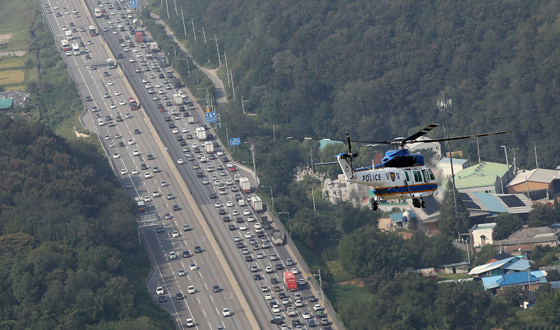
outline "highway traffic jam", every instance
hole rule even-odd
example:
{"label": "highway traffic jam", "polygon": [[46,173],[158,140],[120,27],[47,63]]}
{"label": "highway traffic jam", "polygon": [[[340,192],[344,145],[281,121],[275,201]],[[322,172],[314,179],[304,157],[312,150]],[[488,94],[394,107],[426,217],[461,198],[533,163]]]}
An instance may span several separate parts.
{"label": "highway traffic jam", "polygon": [[[43,9],[73,79],[84,101],[86,111],[81,115],[84,125],[99,137],[110,163],[128,195],[135,200],[139,214],[139,236],[154,263],[155,271],[147,281],[150,292],[162,307],[175,316],[178,328],[189,327],[200,329],[246,329],[253,328],[246,313],[254,313],[260,328],[283,329],[305,329],[318,326],[326,330],[331,329],[329,319],[307,281],[309,277],[302,273],[284,245],[286,239],[263,212],[262,200],[255,194],[256,184],[250,173],[232,161],[204,119],[194,100],[181,88],[182,84],[161,50],[165,45],[158,45],[149,39],[127,1],[42,1]],[[218,245],[209,244],[212,240],[203,229],[196,208],[200,211]],[[222,252],[234,275],[230,276],[219,259]],[[186,184],[195,204],[186,195],[181,184]],[[243,299],[248,301],[251,311],[244,310]],[[244,299],[236,292],[235,286],[240,286]],[[224,252],[214,250],[217,245]]]}

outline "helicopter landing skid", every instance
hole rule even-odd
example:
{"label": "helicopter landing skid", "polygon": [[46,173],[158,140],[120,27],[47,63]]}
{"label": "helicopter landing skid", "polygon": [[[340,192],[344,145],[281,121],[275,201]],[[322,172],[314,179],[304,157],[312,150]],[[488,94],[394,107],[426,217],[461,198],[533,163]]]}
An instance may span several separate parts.
{"label": "helicopter landing skid", "polygon": [[376,197],[375,199],[371,199],[370,202],[372,211],[376,211],[377,210],[379,205],[379,202]]}
{"label": "helicopter landing skid", "polygon": [[417,199],[419,198],[413,198],[413,206],[417,208],[425,208],[426,206],[426,204],[423,198]]}

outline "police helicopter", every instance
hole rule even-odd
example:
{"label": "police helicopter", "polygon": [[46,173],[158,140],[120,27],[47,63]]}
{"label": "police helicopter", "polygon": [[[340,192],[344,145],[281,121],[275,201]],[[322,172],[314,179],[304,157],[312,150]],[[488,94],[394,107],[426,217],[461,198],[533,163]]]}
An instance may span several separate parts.
{"label": "police helicopter", "polygon": [[[426,208],[424,197],[430,197],[438,194],[436,178],[432,171],[425,165],[424,158],[421,154],[411,153],[404,147],[408,144],[420,142],[416,140],[435,128],[439,125],[432,123],[406,138],[399,137],[392,140],[375,142],[367,141],[352,141],[358,143],[364,143],[371,147],[381,145],[395,145],[398,150],[390,150],[386,152],[381,164],[372,164],[372,166],[353,169],[352,160],[357,157],[359,153],[352,153],[350,137],[348,132],[346,141],[308,137],[290,137],[286,139],[335,141],[346,142],[348,146],[348,153],[340,153],[336,156],[337,162],[316,163],[312,166],[339,164],[348,182],[371,186],[375,197],[370,200],[372,211],[378,210],[380,200],[399,199],[411,199],[415,208]],[[448,141],[510,133],[510,131],[497,132],[428,140],[432,142]]]}

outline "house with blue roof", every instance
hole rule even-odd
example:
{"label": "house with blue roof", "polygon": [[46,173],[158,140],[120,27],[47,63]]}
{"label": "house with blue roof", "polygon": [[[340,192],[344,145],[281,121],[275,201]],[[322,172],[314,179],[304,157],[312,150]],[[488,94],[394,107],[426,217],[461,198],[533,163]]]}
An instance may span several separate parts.
{"label": "house with blue roof", "polygon": [[523,256],[514,256],[511,257],[481,265],[474,268],[469,272],[469,275],[473,275],[476,277],[493,276],[497,276],[511,273],[524,272],[530,270],[530,264],[528,260]]}
{"label": "house with blue roof", "polygon": [[539,288],[540,285],[547,282],[546,278],[547,272],[539,269],[538,271],[530,271],[520,272],[484,277],[481,279],[484,287],[484,290],[494,292],[498,294],[505,288],[513,286],[520,286],[527,291],[533,291]]}

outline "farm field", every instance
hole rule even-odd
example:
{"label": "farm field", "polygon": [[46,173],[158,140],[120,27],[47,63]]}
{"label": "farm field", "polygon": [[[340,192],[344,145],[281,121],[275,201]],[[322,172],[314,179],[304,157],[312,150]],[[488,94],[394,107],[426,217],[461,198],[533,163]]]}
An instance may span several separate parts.
{"label": "farm field", "polygon": [[28,50],[31,39],[28,29],[36,15],[38,7],[32,0],[20,0],[16,1],[8,0],[0,0],[0,52],[17,51]]}

